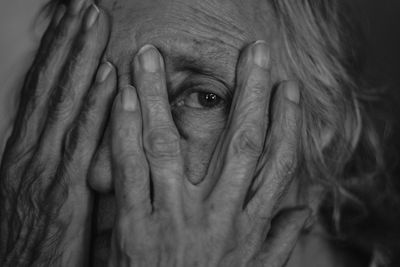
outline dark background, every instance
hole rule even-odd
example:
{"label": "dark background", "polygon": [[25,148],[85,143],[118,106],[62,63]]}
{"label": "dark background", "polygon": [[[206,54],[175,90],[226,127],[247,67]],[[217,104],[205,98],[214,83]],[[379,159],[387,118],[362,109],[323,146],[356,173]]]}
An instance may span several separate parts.
{"label": "dark background", "polygon": [[367,50],[370,54],[368,62],[368,67],[371,73],[371,78],[380,85],[388,88],[389,96],[387,108],[393,122],[393,128],[391,137],[388,141],[388,148],[397,150],[397,155],[393,155],[390,159],[392,164],[396,164],[393,178],[400,194],[400,164],[397,159],[400,152],[400,0],[382,0],[378,1],[370,0],[365,0],[357,5],[366,10],[359,13],[361,15],[364,11],[364,15],[361,17],[363,27],[367,37]]}
{"label": "dark background", "polygon": [[380,74],[381,78],[388,79],[392,82],[400,82],[400,70],[399,66],[400,54],[400,0],[358,0],[354,2],[354,7],[355,13],[362,24],[363,29],[366,34],[368,43],[366,45],[369,52],[370,67],[379,74]]}

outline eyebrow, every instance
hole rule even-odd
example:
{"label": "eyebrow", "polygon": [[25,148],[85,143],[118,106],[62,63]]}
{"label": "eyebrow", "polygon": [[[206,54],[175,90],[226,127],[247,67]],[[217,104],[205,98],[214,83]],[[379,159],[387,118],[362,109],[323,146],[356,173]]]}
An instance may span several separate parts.
{"label": "eyebrow", "polygon": [[226,52],[228,49],[221,52],[217,50],[216,52],[202,51],[196,51],[199,53],[186,53],[182,51],[170,51],[169,53],[165,53],[164,56],[171,65],[173,71],[188,71],[192,73],[200,74],[212,77],[221,82],[233,95],[236,70],[236,64],[237,58]]}

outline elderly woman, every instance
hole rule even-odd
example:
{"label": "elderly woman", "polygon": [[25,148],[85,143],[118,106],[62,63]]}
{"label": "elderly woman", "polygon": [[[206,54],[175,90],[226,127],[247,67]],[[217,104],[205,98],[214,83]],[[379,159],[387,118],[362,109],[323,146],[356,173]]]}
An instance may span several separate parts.
{"label": "elderly woman", "polygon": [[2,266],[207,266],[339,266],[377,263],[381,254],[372,243],[366,246],[364,257],[358,257],[348,247],[344,253],[331,242],[332,229],[342,226],[342,206],[348,202],[354,203],[353,216],[363,210],[364,203],[347,188],[374,180],[381,166],[380,143],[366,109],[367,89],[361,88],[357,70],[356,50],[345,15],[336,1],[309,0],[297,1],[260,0],[202,1],[115,0],[92,3],[88,0],[73,0],[55,4],[55,12],[24,84],[17,118],[2,160],[0,193],[0,261]]}

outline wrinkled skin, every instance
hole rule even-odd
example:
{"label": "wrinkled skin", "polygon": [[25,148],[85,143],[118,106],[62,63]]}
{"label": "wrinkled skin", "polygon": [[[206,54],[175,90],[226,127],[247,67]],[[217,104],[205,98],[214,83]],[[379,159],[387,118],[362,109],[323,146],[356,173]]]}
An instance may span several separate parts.
{"label": "wrinkled skin", "polygon": [[[171,103],[183,93],[182,86],[187,91],[193,87],[201,87],[205,90],[210,91],[229,101],[235,89],[236,67],[240,52],[248,44],[257,40],[266,40],[272,50],[271,55],[274,66],[271,70],[272,84],[276,84],[288,78],[282,70],[276,57],[279,43],[276,37],[276,25],[271,8],[267,5],[267,1],[254,1],[238,1],[179,1],[109,1],[99,2],[110,12],[113,19],[113,26],[111,40],[106,52],[106,57],[118,67],[122,80],[129,80],[130,67],[131,59],[141,46],[148,44],[152,44],[159,49],[165,60],[169,94]],[[209,161],[217,139],[225,126],[227,119],[226,109],[210,110],[195,110],[176,107],[173,111],[174,119],[180,132],[183,137],[181,141],[187,159],[185,163],[187,175],[193,183],[197,183],[203,179]],[[105,169],[107,162],[101,162],[98,172],[94,172],[91,185],[99,191],[105,192],[110,191],[112,186],[110,176],[110,170]]]}
{"label": "wrinkled skin", "polygon": [[[107,67],[107,63],[97,70],[108,40],[109,34],[109,24],[104,14],[100,14],[96,8],[87,9],[88,4],[82,1],[73,3],[68,9],[60,8],[55,15],[43,39],[36,58],[26,78],[21,97],[21,102],[13,132],[9,140],[1,163],[0,208],[1,227],[0,260],[2,266],[84,266],[88,261],[90,238],[91,215],[93,195],[87,185],[86,179],[92,156],[98,146],[115,93],[116,72],[112,69],[107,79],[104,74]],[[93,78],[98,70],[97,78]]]}
{"label": "wrinkled skin", "polygon": [[[246,45],[259,39],[267,41],[271,49],[271,59],[274,63],[271,69],[271,83],[276,84],[288,78],[281,69],[275,52],[280,45],[276,37],[276,25],[271,8],[266,1],[251,0],[253,1],[105,1],[98,3],[110,12],[113,22],[111,39],[105,56],[115,64],[125,80],[129,76],[132,57],[142,45],[150,43],[157,47],[164,57],[167,83],[170,95],[193,82],[196,87],[201,86],[225,98],[231,97],[235,87],[236,67],[240,52]],[[181,143],[186,175],[192,182],[197,183],[203,179],[216,143],[225,126],[228,116],[226,109],[202,110],[184,107],[173,109],[174,120],[182,136]],[[110,237],[115,210],[114,198],[112,194],[101,194],[99,201],[99,208],[97,227],[101,237],[94,243],[98,248],[101,257],[107,254],[106,241]],[[108,192],[112,191],[111,168],[107,145],[103,142],[100,153],[96,155],[94,168],[90,176],[90,185],[99,192]]]}
{"label": "wrinkled skin", "polygon": [[[84,266],[91,260],[95,266],[207,266],[284,266],[309,214],[309,209],[298,207],[276,214],[281,196],[288,188],[296,170],[297,138],[300,128],[299,89],[294,82],[283,82],[284,78],[274,61],[275,41],[272,15],[264,2],[241,1],[191,3],[176,1],[132,1],[103,4],[104,11],[82,0],[76,0],[66,9],[59,8],[47,31],[38,54],[24,85],[19,113],[1,166],[1,236],[0,259],[4,266],[49,265],[64,266]],[[90,247],[92,214],[96,215],[92,253]],[[110,13],[113,21],[110,41],[108,21],[105,11]],[[142,49],[136,54],[144,43],[154,44]],[[256,39],[267,40],[247,46]],[[93,204],[94,190],[99,193]],[[110,61],[101,64],[102,57]]]}

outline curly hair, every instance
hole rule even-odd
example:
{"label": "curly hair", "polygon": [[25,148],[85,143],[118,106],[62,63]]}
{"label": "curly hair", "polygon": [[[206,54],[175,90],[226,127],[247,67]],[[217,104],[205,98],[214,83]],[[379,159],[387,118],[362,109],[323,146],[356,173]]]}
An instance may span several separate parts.
{"label": "curly hair", "polygon": [[[306,197],[308,185],[323,185],[325,199],[320,209],[322,216],[334,238],[355,244],[378,261],[385,262],[397,248],[399,236],[396,223],[399,219],[395,210],[400,206],[398,198],[392,188],[388,167],[385,162],[383,141],[389,122],[384,121],[377,125],[378,106],[382,99],[382,88],[371,87],[365,82],[363,68],[364,49],[361,31],[351,18],[348,7],[342,1],[332,0],[265,0],[270,2],[276,16],[282,45],[279,52],[280,62],[286,70],[301,86],[303,127],[299,151],[302,165],[299,169],[299,174],[302,184],[302,196]],[[60,3],[67,4],[69,0],[52,0],[44,10],[51,13],[55,5]]]}

